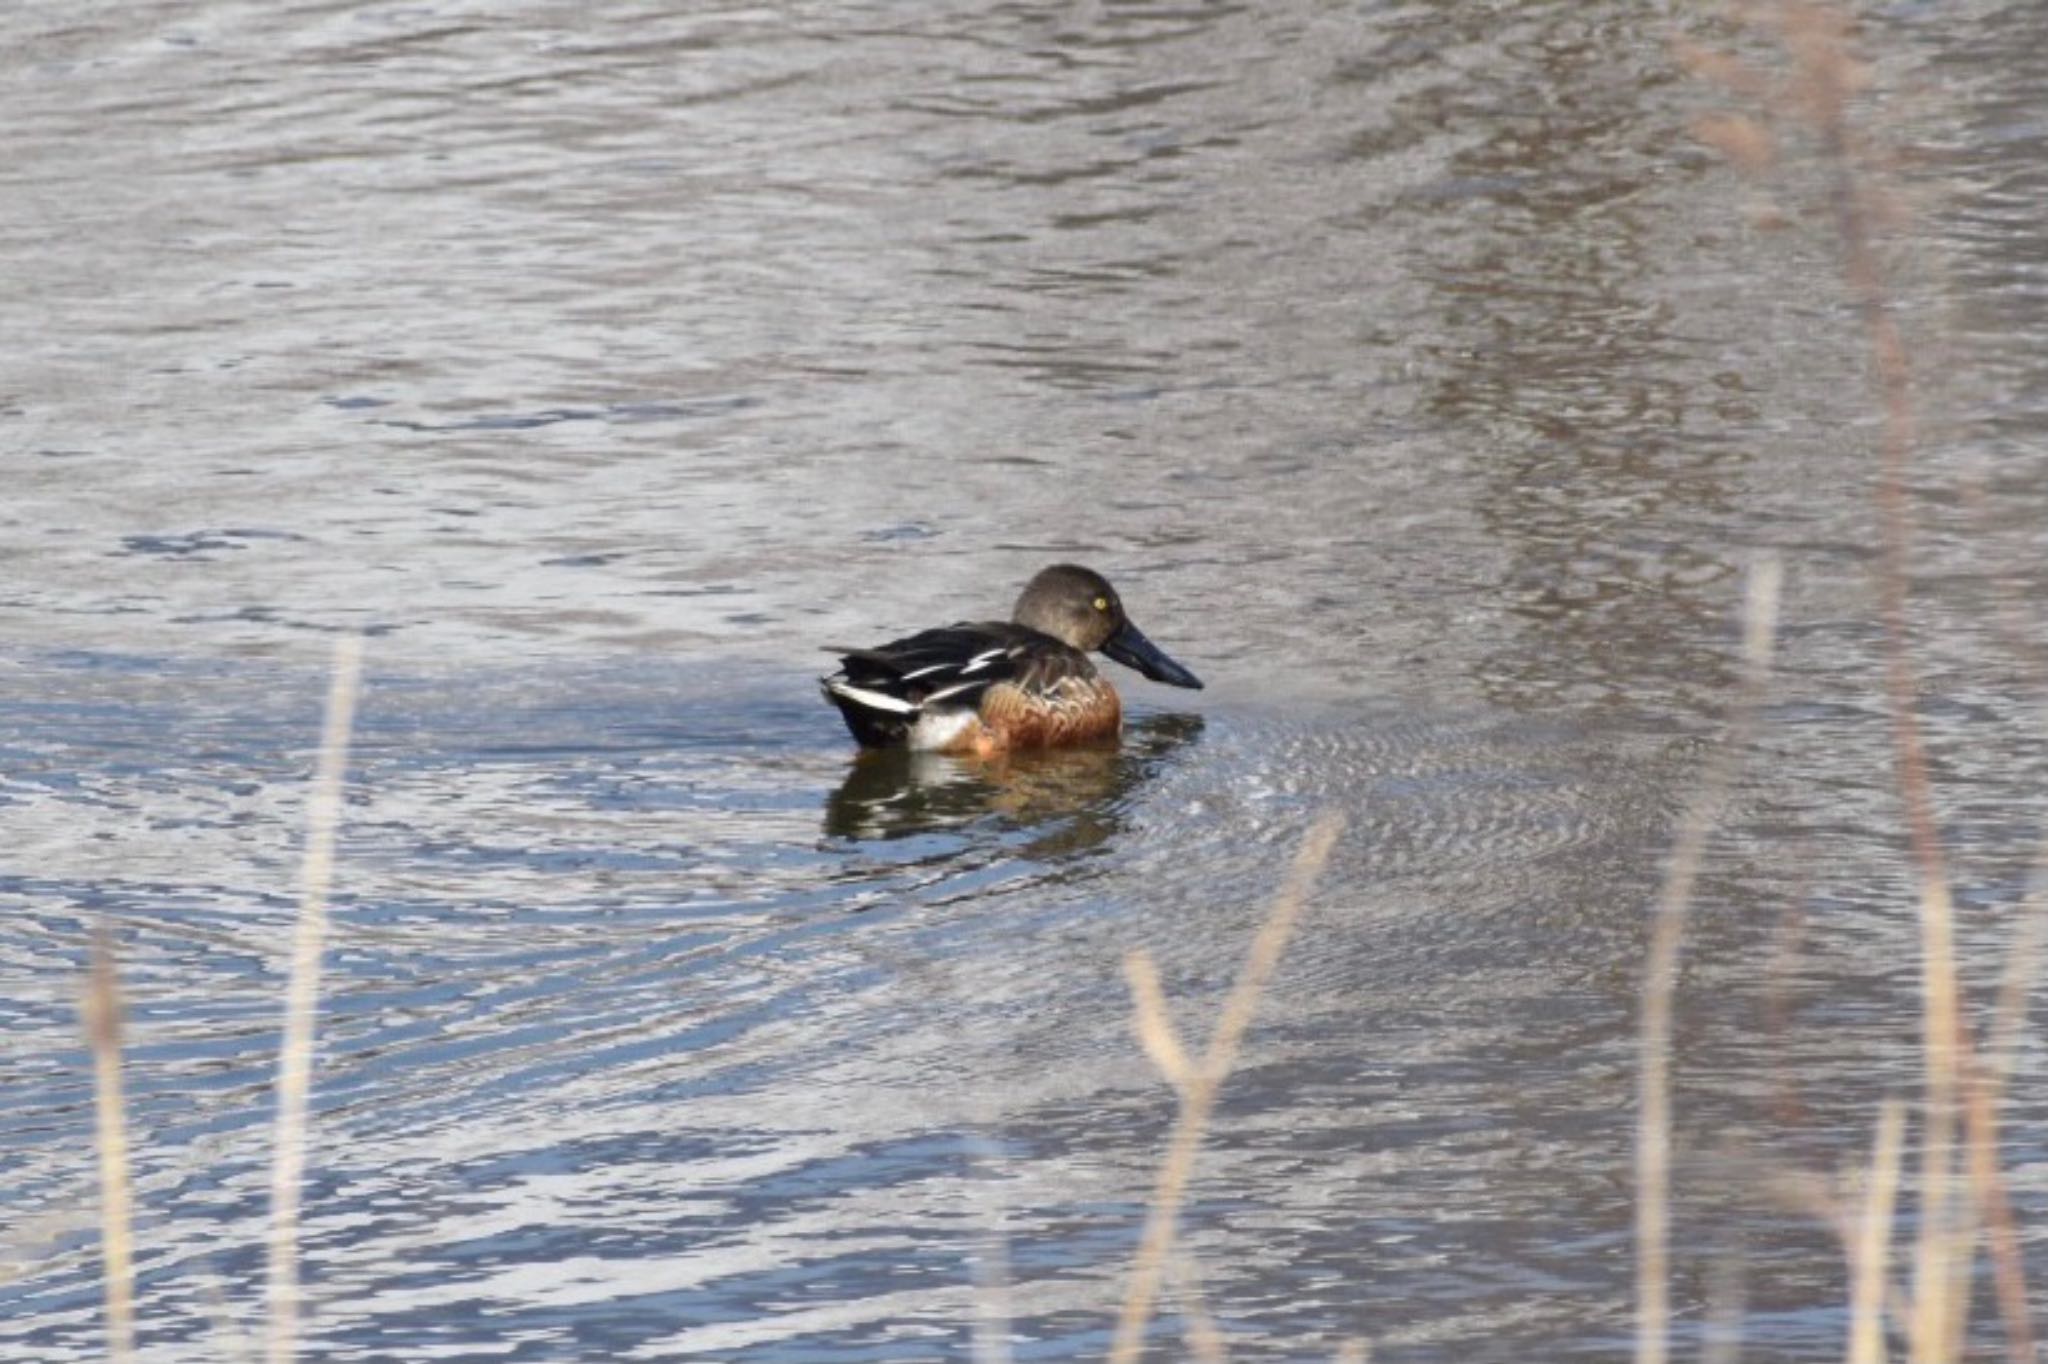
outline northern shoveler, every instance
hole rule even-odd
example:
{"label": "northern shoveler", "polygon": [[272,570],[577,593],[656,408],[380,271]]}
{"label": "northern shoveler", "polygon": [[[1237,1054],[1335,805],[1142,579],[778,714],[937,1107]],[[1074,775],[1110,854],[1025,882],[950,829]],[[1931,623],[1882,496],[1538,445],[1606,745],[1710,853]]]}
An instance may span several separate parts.
{"label": "northern shoveler", "polygon": [[1010,749],[1080,743],[1116,736],[1121,726],[1121,704],[1115,689],[1086,656],[1094,649],[1168,686],[1200,689],[1200,679],[1152,644],[1127,617],[1118,595],[1104,577],[1086,568],[1063,564],[1045,568],[1029,582],[1017,602],[1010,622],[968,622],[925,631],[873,648],[844,651],[839,670],[821,679],[821,686],[861,745],[987,755]]}

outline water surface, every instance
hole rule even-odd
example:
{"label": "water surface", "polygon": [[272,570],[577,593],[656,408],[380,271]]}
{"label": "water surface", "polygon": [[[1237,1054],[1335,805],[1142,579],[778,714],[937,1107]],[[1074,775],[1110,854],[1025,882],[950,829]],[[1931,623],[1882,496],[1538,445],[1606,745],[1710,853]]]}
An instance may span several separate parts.
{"label": "water surface", "polygon": [[[1807,173],[1750,186],[1691,144],[1687,121],[1716,100],[1668,59],[1685,17],[1621,4],[699,6],[141,2],[2,16],[0,444],[11,494],[0,518],[0,981],[0,1340],[25,1359],[101,1358],[88,1081],[74,1007],[91,926],[113,926],[129,1000],[142,1343],[150,1359],[218,1359],[256,1310],[282,966],[328,641],[343,629],[371,636],[328,964],[304,1246],[314,1354],[331,1359],[958,1359],[1001,1317],[1017,1359],[1102,1352],[1173,1106],[1129,1034],[1122,954],[1145,946],[1199,1037],[1309,822],[1335,809],[1348,829],[1225,1096],[1186,1223],[1207,1304],[1241,1358],[1326,1358],[1355,1337],[1392,1361],[1617,1357],[1629,1347],[1635,1020],[1644,921],[1674,820],[1727,716],[1743,565],[1771,547],[1789,575],[1778,684],[1697,903],[1680,996],[1675,1305],[1690,1350],[1732,1265],[1744,1267],[1749,1359],[1839,1358],[1846,1290],[1833,1236],[1768,1190],[1768,1171],[1830,1172],[1866,1148],[1876,1102],[1917,1087],[1917,944],[1876,665],[1867,365],[1826,242],[1799,214]],[[1929,378],[1914,617],[1974,999],[1996,972],[2042,815],[2040,681],[2024,649],[2042,589],[2043,17],[1987,4],[1871,13],[1875,130],[1913,150],[1899,300]],[[810,683],[826,647],[1004,610],[1029,572],[1059,558],[1109,572],[1144,629],[1211,683],[1197,696],[1130,679],[1123,748],[1011,762],[860,761]],[[2022,1226],[2048,1204],[2048,1119],[2030,1035],[2003,1137]]]}

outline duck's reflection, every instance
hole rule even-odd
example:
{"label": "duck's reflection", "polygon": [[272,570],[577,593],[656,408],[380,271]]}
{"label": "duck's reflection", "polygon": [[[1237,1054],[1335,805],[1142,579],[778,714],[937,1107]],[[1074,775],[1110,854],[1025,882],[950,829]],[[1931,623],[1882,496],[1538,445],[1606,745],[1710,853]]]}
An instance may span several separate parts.
{"label": "duck's reflection", "polygon": [[1032,856],[1059,857],[1099,845],[1117,831],[1135,790],[1162,770],[1176,751],[1198,739],[1203,729],[1203,718],[1192,713],[1143,716],[1127,725],[1121,744],[1022,752],[987,760],[894,749],[862,751],[853,759],[846,779],[827,801],[823,828],[829,836],[863,840],[892,839],[954,828],[991,815],[1036,835],[1024,850]]}

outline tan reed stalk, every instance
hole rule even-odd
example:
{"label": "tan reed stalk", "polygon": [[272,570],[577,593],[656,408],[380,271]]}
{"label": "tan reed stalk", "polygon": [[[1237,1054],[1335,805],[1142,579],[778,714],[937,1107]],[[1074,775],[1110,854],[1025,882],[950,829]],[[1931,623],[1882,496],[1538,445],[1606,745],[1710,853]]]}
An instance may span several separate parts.
{"label": "tan reed stalk", "polygon": [[[1857,1264],[1859,1227],[1855,1212],[1833,1183],[1808,1170],[1764,1165],[1757,1172],[1763,1189],[1779,1204],[1802,1213],[1833,1233],[1841,1244],[1846,1262]],[[1896,1326],[1910,1320],[1911,1305],[1895,1282],[1887,1278],[1883,1304]]]}
{"label": "tan reed stalk", "polygon": [[320,749],[308,803],[306,844],[301,866],[299,903],[289,971],[277,1093],[268,1265],[268,1325],[266,1357],[270,1364],[291,1364],[297,1353],[300,1310],[298,1271],[299,1210],[305,1158],[312,1052],[336,829],[340,819],[343,782],[361,670],[362,640],[350,633],[336,640]]}
{"label": "tan reed stalk", "polygon": [[1847,52],[1848,21],[1841,12],[1819,5],[1785,4],[1780,13],[1781,37],[1793,60],[1796,101],[1833,171],[1830,196],[1845,282],[1866,331],[1882,417],[1877,498],[1881,529],[1877,581],[1885,638],[1885,679],[1898,779],[1919,886],[1925,1103],[1920,1190],[1921,1229],[1916,1246],[1910,1343],[1914,1364],[1934,1364],[1949,1357],[1968,1310],[1967,1293],[1955,1293],[1958,1251],[1966,1255],[1969,1238],[1952,1225],[1959,1078],[1968,1067],[1968,1040],[1962,1029],[1954,950],[1953,909],[1917,710],[1917,671],[1909,639],[1911,508],[1904,481],[1918,432],[1909,353],[1891,306],[1886,276],[1870,231],[1867,193],[1858,172],[1857,143],[1848,126],[1847,103],[1860,69]]}
{"label": "tan reed stalk", "polygon": [[1011,1321],[1009,1305],[1009,1266],[1006,1240],[998,1229],[990,1228],[974,1269],[976,1309],[971,1351],[975,1364],[1009,1364],[1012,1357],[1009,1340]]}
{"label": "tan reed stalk", "polygon": [[[2006,951],[1992,1019],[1978,1052],[1964,1111],[1970,1135],[1966,1167],[1992,1259],[1997,1298],[2011,1356],[2025,1364],[2037,1358],[2017,1229],[1996,1160],[1998,1113],[2025,1016],[2028,992],[2037,975],[2048,926],[2048,838],[2037,845],[2012,942]],[[2048,693],[2048,653],[2029,641],[2024,582],[2016,571],[2000,574],[2002,588],[1996,620],[2003,646],[2025,669],[2037,691]],[[1962,484],[1963,500],[1978,519],[1981,534],[1993,535],[1990,500],[1982,477],[1971,477]]]}
{"label": "tan reed stalk", "polygon": [[[2048,838],[2037,846],[2012,943],[2008,949],[1988,1035],[1980,1047],[1966,1112],[1971,1132],[1968,1164],[1971,1186],[1985,1224],[2000,1309],[2012,1358],[2031,1364],[2036,1355],[2017,1231],[1997,1163],[1997,1115],[2026,1012],[2027,995],[2038,971],[2048,927]],[[2027,588],[2019,572],[2003,572],[1996,621],[2003,646],[2024,668],[2037,692],[2048,694],[2048,652],[2028,639]],[[1972,511],[1985,538],[1994,534],[1991,500],[1983,477],[1967,477],[1960,486],[1965,505]]]}
{"label": "tan reed stalk", "polygon": [[1887,1100],[1881,1109],[1873,1155],[1866,1179],[1861,1216],[1844,1240],[1849,1252],[1851,1275],[1850,1329],[1847,1364],[1884,1364],[1887,1272],[1894,1206],[1900,1178],[1900,1153],[1904,1122],[1904,1107],[1896,1100]]}
{"label": "tan reed stalk", "polygon": [[[994,1141],[978,1135],[968,1139],[974,1178],[971,1184],[973,1202],[981,1225],[978,1251],[970,1260],[970,1275],[975,1307],[970,1355],[975,1364],[1010,1364],[1013,1313],[1010,1245],[1000,1199],[993,1188],[1002,1151]],[[987,1113],[977,1127],[993,1126],[994,1113]]]}
{"label": "tan reed stalk", "polygon": [[1987,1044],[1979,1051],[1987,1077],[2002,1091],[2026,1025],[2027,996],[2039,970],[2044,949],[2048,949],[2048,837],[2037,846],[2029,879],[2029,892],[2020,904],[2019,923],[2005,958]]}
{"label": "tan reed stalk", "polygon": [[1914,1364],[1932,1364],[1956,1357],[1966,1328],[1970,1297],[1966,1283],[1978,1203],[1955,1209],[1956,1129],[1960,1109],[1969,1145],[1992,1155],[1975,1159],[1979,1200],[1997,1183],[1991,1106],[1957,1099],[1972,1068],[1969,1037],[1963,1029],[1954,950],[1953,909],[1917,710],[1917,673],[1907,632],[1912,513],[1904,482],[1917,437],[1917,418],[1909,354],[1890,303],[1886,277],[1871,236],[1866,192],[1860,181],[1845,106],[1855,67],[1846,52],[1846,21],[1833,11],[1793,7],[1783,22],[1812,122],[1835,173],[1831,196],[1846,281],[1866,329],[1883,416],[1877,494],[1882,530],[1878,577],[1886,644],[1886,680],[1899,782],[1920,889],[1925,1106],[1920,1197],[1921,1230],[1916,1247],[1910,1342]]}
{"label": "tan reed stalk", "polygon": [[1671,1121],[1669,1075],[1672,1006],[1685,916],[1708,840],[1718,820],[1740,760],[1753,741],[1756,714],[1768,685],[1782,572],[1778,559],[1765,555],[1750,570],[1745,611],[1744,679],[1724,742],[1712,755],[1681,818],[1655,910],[1641,1008],[1636,1167],[1637,1324],[1636,1357],[1640,1364],[1664,1364],[1668,1351],[1668,1264],[1670,1131]]}
{"label": "tan reed stalk", "polygon": [[1708,1307],[1701,1351],[1701,1364],[1739,1364],[1744,1324],[1746,1285],[1744,1265],[1738,1254],[1729,1253],[1713,1265],[1708,1287]]}
{"label": "tan reed stalk", "polygon": [[2004,968],[1986,1040],[1979,1050],[1965,1094],[1968,1135],[1967,1167],[1973,1198],[1986,1230],[2000,1312],[2011,1358],[2029,1364],[2037,1358],[2018,1232],[1997,1160],[1999,1113],[2012,1063],[2026,1020],[2027,996],[2048,940],[2048,839],[2036,851],[2029,892],[2020,905],[2020,920],[2005,956]]}
{"label": "tan reed stalk", "polygon": [[1199,1364],[1227,1364],[1228,1356],[1227,1342],[1207,1306],[1206,1295],[1198,1262],[1185,1244],[1176,1246],[1168,1258],[1176,1299],[1184,1324],[1184,1337],[1189,1357]]}
{"label": "tan reed stalk", "polygon": [[[975,1364],[1011,1364],[1011,1274],[1007,1235],[992,1206],[984,1202],[987,1223],[983,1232],[980,1251],[970,1265],[976,1306],[970,1355]],[[975,1157],[978,1166],[994,1152],[993,1143],[975,1142],[983,1151]]]}
{"label": "tan reed stalk", "polygon": [[1147,1052],[1178,1091],[1178,1116],[1159,1172],[1112,1345],[1111,1364],[1130,1364],[1138,1358],[1156,1300],[1201,1141],[1206,1131],[1218,1088],[1231,1069],[1240,1041],[1298,920],[1300,911],[1328,859],[1345,821],[1333,812],[1320,818],[1306,836],[1289,876],[1253,940],[1198,1065],[1189,1062],[1176,1036],[1150,956],[1139,950],[1128,955],[1124,967],[1134,995],[1134,1029]]}
{"label": "tan reed stalk", "polygon": [[[1992,1267],[1993,1281],[2011,1359],[2031,1364],[2035,1353],[2018,1231],[1998,1161],[2000,1084],[1981,1064],[1973,1065],[1964,1082],[1965,1136],[1964,1165],[1971,1194],[1969,1205],[1973,1224],[1982,1224]],[[1955,1266],[1957,1281],[1952,1292],[1958,1300],[1969,1297],[1969,1260],[1964,1258]],[[1950,1347],[1953,1358],[1962,1355],[1962,1320],[1959,1312],[1952,1326]]]}
{"label": "tan reed stalk", "polygon": [[2001,1104],[2011,1056],[2013,1018],[2024,1016],[2024,997],[2040,951],[2037,896],[2030,893],[2006,960],[2006,967],[1990,1029],[1989,1050],[1972,1055],[1964,1035],[1963,1073],[1957,1078],[1963,1120],[1962,1171],[1970,1196],[1958,1206],[1949,1229],[1948,1282],[1942,1294],[1941,1345],[1937,1356],[1943,1360],[1960,1359],[1964,1350],[1975,1240],[1981,1229],[1990,1258],[1995,1292],[2010,1358],[2031,1364],[2035,1351],[2019,1236],[1998,1159]]}
{"label": "tan reed stalk", "polygon": [[96,1143],[98,1151],[101,1239],[109,1359],[115,1364],[126,1364],[135,1357],[131,1180],[122,1077],[122,1006],[112,943],[104,925],[94,932],[89,973],[80,1011],[94,1062]]}
{"label": "tan reed stalk", "polygon": [[[2032,1351],[2022,1272],[1996,1161],[1996,1092],[1979,1086],[1970,1037],[1963,1026],[1954,945],[1954,913],[1917,708],[1918,680],[1909,634],[1910,553],[1913,525],[1905,478],[1919,434],[1911,358],[1891,304],[1889,281],[1872,233],[1873,199],[1861,172],[1862,144],[1849,123],[1848,104],[1865,71],[1849,52],[1850,21],[1839,8],[1785,0],[1773,10],[1779,39],[1792,61],[1788,87],[1774,95],[1767,84],[1725,54],[1694,62],[1694,70],[1807,126],[1832,174],[1829,194],[1845,284],[1867,338],[1881,416],[1876,502],[1880,521],[1880,552],[1875,573],[1884,630],[1884,675],[1896,768],[1918,887],[1925,1105],[1909,1343],[1913,1364],[1939,1364],[1958,1355],[1966,1335],[1970,1271],[1978,1225],[1988,1227],[2008,1343],[2024,1358]],[[1708,139],[1751,170],[1758,164],[1724,135]],[[1958,1199],[1958,1123],[1965,1129],[1960,1157],[1971,1197]],[[1768,147],[1768,136],[1738,139]]]}

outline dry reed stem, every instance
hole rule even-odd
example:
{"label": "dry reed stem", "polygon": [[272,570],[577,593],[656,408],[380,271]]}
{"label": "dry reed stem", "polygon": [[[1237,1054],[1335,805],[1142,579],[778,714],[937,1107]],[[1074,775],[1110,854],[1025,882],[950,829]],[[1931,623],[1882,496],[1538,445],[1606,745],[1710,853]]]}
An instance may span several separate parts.
{"label": "dry reed stem", "polygon": [[103,925],[94,932],[88,978],[80,1009],[93,1060],[95,1089],[95,1118],[100,1190],[100,1216],[108,1354],[113,1364],[124,1364],[135,1357],[132,1204],[129,1153],[122,1080],[122,1006],[111,938]]}
{"label": "dry reed stem", "polygon": [[1128,955],[1124,965],[1134,993],[1134,1028],[1155,1063],[1163,1057],[1180,1070],[1166,1074],[1179,1096],[1178,1114],[1155,1185],[1110,1354],[1111,1364],[1132,1364],[1139,1356],[1199,1149],[1221,1081],[1228,1074],[1259,999],[1284,950],[1307,897],[1328,859],[1345,821],[1334,812],[1319,819],[1306,836],[1288,878],[1252,942],[1199,1064],[1188,1064],[1173,1028],[1150,956],[1139,949]]}
{"label": "dry reed stem", "polygon": [[336,830],[341,812],[342,788],[361,670],[362,640],[350,633],[336,640],[320,748],[307,809],[307,836],[301,867],[299,903],[288,977],[277,1094],[268,1266],[268,1328],[266,1357],[270,1364],[291,1364],[297,1353],[300,1306],[298,1275],[298,1233],[315,1023]]}
{"label": "dry reed stem", "polygon": [[1227,1343],[1208,1307],[1198,1262],[1186,1245],[1177,1245],[1169,1256],[1176,1297],[1184,1323],[1183,1333],[1189,1356],[1201,1364],[1227,1364],[1228,1356]]}
{"label": "dry reed stem", "polygon": [[[2048,651],[2027,638],[2031,625],[2024,607],[2030,594],[2026,579],[2017,570],[1998,574],[1998,586],[2003,589],[1996,601],[1996,634],[2002,645],[2025,670],[2037,691],[2048,691]],[[1996,538],[1997,531],[1992,514],[1992,502],[1981,473],[1973,472],[1959,481],[1958,490],[1962,504],[1969,509],[1977,523],[1977,534],[1986,541]],[[2042,865],[2037,854],[2037,869]]]}
{"label": "dry reed stem", "polygon": [[[1854,1264],[1857,1253],[1858,1226],[1853,1212],[1828,1180],[1809,1171],[1783,1167],[1766,1167],[1760,1177],[1769,1194],[1781,1205],[1804,1214],[1832,1232],[1842,1244],[1845,1259]],[[1901,1285],[1887,1279],[1883,1301],[1886,1313],[1902,1333],[1911,1317],[1912,1307]]]}
{"label": "dry reed stem", "polygon": [[[1966,1132],[1965,1166],[1972,1194],[1971,1208],[1983,1226],[1992,1263],[1993,1279],[2010,1357],[2027,1364],[2034,1360],[2035,1354],[2018,1231],[1998,1164],[1999,1083],[1976,1064],[1964,1081]],[[1954,1293],[1958,1301],[1969,1297],[1967,1258],[1959,1266]],[[1956,1321],[1951,1339],[1952,1357],[1961,1357],[1961,1320]]]}
{"label": "dry reed stem", "polygon": [[998,1198],[990,1191],[993,1169],[1003,1154],[999,1145],[983,1136],[968,1139],[975,1176],[972,1186],[982,1228],[978,1253],[971,1256],[969,1263],[975,1306],[970,1358],[977,1364],[1008,1364],[1011,1358],[1012,1310],[1012,1277],[1007,1230]]}
{"label": "dry reed stem", "polygon": [[2039,968],[2043,950],[2048,947],[2048,838],[2038,845],[2029,879],[2030,889],[2020,906],[2019,923],[2007,952],[1986,1045],[1980,1049],[1979,1060],[1985,1075],[1996,1086],[1995,1097],[1999,1096],[2010,1073],[2012,1060],[2026,1024],[2027,996]]}
{"label": "dry reed stem", "polygon": [[[1868,341],[1882,419],[1876,492],[1881,534],[1876,580],[1884,629],[1884,675],[1896,768],[1919,893],[1925,1106],[1920,1185],[1920,1233],[1915,1247],[1909,1353],[1915,1364],[1936,1364],[1957,1357],[1966,1337],[1971,1263],[1978,1224],[1988,1229],[2007,1341],[2021,1359],[2033,1354],[2022,1268],[1997,1161],[1996,1088],[1983,1085],[1963,1023],[1954,944],[1954,912],[1917,707],[1918,680],[1909,633],[1910,555],[1913,525],[1905,478],[1919,433],[1910,357],[1892,307],[1887,275],[1873,238],[1873,223],[1886,221],[1885,206],[1859,173],[1871,157],[1848,121],[1848,99],[1869,83],[1868,69],[1849,55],[1850,21],[1834,7],[1785,0],[1773,10],[1778,35],[1793,64],[1786,98],[1776,104],[1811,129],[1833,174],[1828,196],[1841,249],[1844,280]],[[1961,1155],[1971,1196],[1957,1205],[1958,1122],[1965,1128]]]}
{"label": "dry reed stem", "polygon": [[1664,1364],[1668,1351],[1668,1272],[1670,1125],[1669,1061],[1672,1007],[1684,920],[1708,839],[1720,815],[1737,766],[1753,739],[1756,714],[1768,684],[1782,572],[1775,556],[1763,556],[1751,567],[1745,610],[1744,678],[1725,741],[1709,760],[1692,800],[1683,811],[1655,911],[1643,992],[1640,1038],[1636,1224],[1637,1258],[1637,1361],[1641,1364]]}
{"label": "dry reed stem", "polygon": [[1708,1307],[1701,1349],[1701,1364],[1739,1364],[1743,1334],[1746,1293],[1745,1265],[1739,1253],[1731,1252],[1721,1257],[1713,1266],[1708,1283]]}
{"label": "dry reed stem", "polygon": [[[1999,1305],[2011,1356],[2025,1364],[2038,1357],[2026,1298],[2025,1277],[2016,1226],[1996,1163],[1998,1111],[2026,1017],[2027,996],[2038,973],[2048,928],[2048,838],[2043,838],[2036,848],[2012,940],[2004,956],[2004,966],[1985,1040],[1978,1049],[1966,1114],[1971,1134],[1968,1162],[1971,1184],[1986,1229]],[[2026,587],[2017,573],[2006,573],[1996,621],[2002,644],[2028,672],[2035,687],[2048,693],[2048,653],[2030,643],[2021,604]],[[1990,503],[1982,478],[1971,477],[1962,484],[1964,500],[1978,520],[1981,533],[1990,536]]]}
{"label": "dry reed stem", "polygon": [[1010,1348],[1011,1314],[1009,1300],[1010,1273],[1006,1239],[998,1228],[990,1228],[980,1255],[973,1265],[976,1306],[971,1357],[978,1364],[1008,1364],[1012,1357]]}
{"label": "dry reed stem", "polygon": [[1852,1275],[1848,1364],[1884,1364],[1887,1269],[1893,1213],[1900,1176],[1900,1153],[1904,1121],[1904,1107],[1896,1100],[1887,1100],[1882,1106],[1860,1219],[1845,1240]]}
{"label": "dry reed stem", "polygon": [[1126,955],[1125,964],[1126,981],[1133,996],[1134,1011],[1133,1027],[1142,1049],[1160,1072],[1176,1089],[1184,1092],[1194,1078],[1195,1068],[1188,1059],[1171,1021],[1171,1014],[1156,967],[1148,953],[1141,950]]}
{"label": "dry reed stem", "polygon": [[[1972,1196],[1970,1211],[1983,1227],[1992,1264],[1994,1288],[2011,1358],[2030,1364],[2036,1356],[2019,1234],[1998,1162],[2000,1105],[2025,1017],[2027,991],[2036,974],[2048,924],[2048,895],[2042,894],[2041,869],[2048,857],[2048,840],[2036,854],[2032,885],[2021,906],[2020,922],[2007,953],[1986,1044],[1978,1050],[1962,1080],[1966,1137],[1965,1166]],[[1968,1258],[1955,1267],[1952,1300],[1968,1298]],[[1958,1313],[1952,1322],[1949,1347],[1953,1355],[1961,1353],[1963,1321]]]}
{"label": "dry reed stem", "polygon": [[1999,1109],[2026,1018],[2028,989],[2038,972],[2048,933],[2048,838],[2036,850],[2029,891],[2020,906],[2019,923],[2007,952],[1986,1041],[1979,1049],[1966,1089],[1966,1114],[1969,1136],[1967,1167],[1974,1197],[1984,1225],[1992,1258],[1995,1288],[2011,1357],[2028,1364],[2036,1358],[2018,1231],[1997,1165]]}
{"label": "dry reed stem", "polygon": [[[1861,68],[1847,56],[1844,17],[1819,6],[1786,5],[1781,24],[1809,121],[1834,172],[1830,193],[1846,284],[1867,333],[1882,415],[1877,500],[1882,528],[1877,576],[1885,643],[1885,678],[1899,785],[1919,887],[1925,1101],[1920,1194],[1921,1231],[1915,1253],[1911,1359],[1921,1364],[1952,1358],[1966,1323],[1970,1295],[1956,1290],[1959,1272],[1966,1272],[1971,1235],[1952,1223],[1959,1078],[1970,1068],[1968,1039],[1962,1028],[1954,946],[1953,908],[1917,706],[1919,680],[1910,640],[1909,598],[1912,513],[1905,480],[1919,432],[1909,355],[1890,302],[1886,276],[1871,235],[1866,197],[1858,175],[1857,149],[1847,121],[1847,99],[1861,78]],[[1980,1128],[1971,1135],[1979,1142],[1990,1139]]]}

